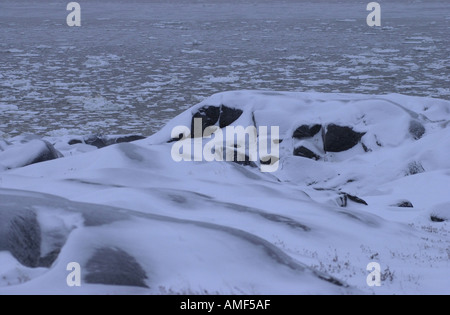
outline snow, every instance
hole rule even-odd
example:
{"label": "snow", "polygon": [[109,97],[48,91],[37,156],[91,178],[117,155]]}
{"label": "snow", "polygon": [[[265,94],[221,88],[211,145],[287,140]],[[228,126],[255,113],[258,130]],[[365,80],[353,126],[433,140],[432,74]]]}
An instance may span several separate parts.
{"label": "snow", "polygon": [[[48,267],[30,268],[24,266],[8,252],[0,250],[0,294],[26,293],[95,294],[109,293],[148,294],[184,293],[259,294],[449,294],[450,248],[449,223],[450,162],[447,157],[450,144],[450,102],[437,99],[414,97],[395,94],[379,95],[296,93],[261,91],[235,91],[213,95],[175,118],[152,137],[131,143],[123,143],[96,150],[74,150],[63,143],[69,136],[51,142],[67,157],[16,169],[0,171],[0,221],[11,210],[28,209],[36,214],[42,233],[41,256],[62,245],[58,258]],[[226,162],[173,162],[171,155],[171,130],[177,126],[191,126],[192,115],[201,107],[222,105],[243,110],[243,114],[232,126],[279,126],[282,142],[280,146],[280,168],[274,173],[262,173],[259,169]],[[117,248],[134,258],[146,273],[145,288],[83,283],[80,288],[68,288],[66,265],[74,261],[80,263],[84,272],[89,272],[89,259],[101,248]],[[347,151],[336,153],[324,151],[321,133],[310,139],[297,140],[291,137],[298,126],[317,124],[325,126],[334,123],[365,133],[358,145]],[[367,265],[372,262],[380,263],[384,280],[381,287],[370,287],[366,285]],[[309,148],[321,156],[319,161],[293,156],[293,149],[301,145]],[[339,199],[343,192],[365,200],[368,206],[349,201],[347,207],[339,207]],[[424,126],[425,132],[419,140],[410,131],[411,120]],[[415,208],[400,208],[394,205],[401,200],[409,200]],[[14,156],[3,157],[0,151],[0,164],[15,162]],[[421,165],[422,172],[411,175],[411,165]],[[348,286],[333,285],[332,277]],[[440,217],[444,222],[432,222],[431,216]]]}

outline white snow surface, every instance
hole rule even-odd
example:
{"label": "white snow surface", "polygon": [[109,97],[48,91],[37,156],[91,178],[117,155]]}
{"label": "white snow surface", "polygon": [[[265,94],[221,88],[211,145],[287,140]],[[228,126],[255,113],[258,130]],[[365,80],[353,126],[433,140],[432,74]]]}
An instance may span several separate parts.
{"label": "white snow surface", "polygon": [[[56,139],[51,143],[67,157],[6,171],[0,158],[0,219],[3,211],[26,209],[36,213],[42,234],[41,255],[47,254],[54,246],[51,235],[65,235],[61,251],[50,267],[26,268],[8,251],[0,249],[0,294],[118,294],[173,294],[182,293],[207,294],[450,294],[450,241],[449,228],[450,208],[450,127],[450,101],[406,96],[396,94],[379,96],[347,94],[292,93],[259,91],[237,91],[216,94],[172,120],[158,133],[144,140],[110,146],[99,150],[73,149],[82,144],[69,147]],[[232,125],[280,126],[280,169],[274,173],[261,173],[259,169],[230,162],[173,162],[171,155],[171,130],[178,125],[191,126],[192,115],[201,107],[222,105],[243,110],[243,115]],[[95,284],[84,281],[81,287],[69,287],[66,283],[68,262],[80,262],[84,278],[89,259],[101,248],[120,249],[135,259],[145,272],[147,288],[141,287]],[[356,131],[365,133],[358,145],[348,151],[337,153],[324,152],[321,135],[305,140],[292,139],[295,129],[304,124],[338,125],[351,127]],[[382,287],[369,287],[365,281],[370,272],[365,269],[370,262],[380,263],[382,271]],[[318,161],[294,156],[292,151],[301,144],[322,156]],[[367,201],[368,206],[350,201],[346,207],[339,207],[339,197],[342,191]],[[424,135],[418,140],[408,131],[412,120],[426,127]],[[406,199],[414,208],[402,208],[394,205]],[[438,216],[443,222],[432,222],[431,216]],[[91,215],[101,218],[93,225]]]}

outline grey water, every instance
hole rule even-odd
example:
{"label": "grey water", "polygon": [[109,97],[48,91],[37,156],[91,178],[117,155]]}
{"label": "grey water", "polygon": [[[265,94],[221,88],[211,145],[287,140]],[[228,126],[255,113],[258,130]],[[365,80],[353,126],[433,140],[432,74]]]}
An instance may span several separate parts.
{"label": "grey water", "polygon": [[449,0],[413,1],[381,1],[382,26],[370,28],[366,23],[368,1],[223,0],[219,1],[197,0],[128,0],[79,0],[81,7],[81,27],[69,27],[66,23],[68,0],[18,1],[0,0],[0,136],[9,137],[25,133],[32,133],[44,136],[97,133],[108,134],[134,134],[151,135],[170,119],[214,93],[239,89],[252,89],[381,94],[394,93],[450,99],[450,69],[449,56],[450,4]]}

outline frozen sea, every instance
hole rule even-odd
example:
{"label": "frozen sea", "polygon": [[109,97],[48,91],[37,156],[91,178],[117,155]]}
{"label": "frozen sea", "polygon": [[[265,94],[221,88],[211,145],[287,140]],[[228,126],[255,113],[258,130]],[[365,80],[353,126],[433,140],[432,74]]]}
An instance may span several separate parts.
{"label": "frozen sea", "polygon": [[69,1],[20,1],[2,0],[0,4],[0,135],[7,137],[28,133],[49,136],[98,133],[107,134],[138,133],[147,136],[157,131],[170,119],[208,96],[221,91],[245,89],[385,94],[390,92],[450,99],[448,58],[450,50],[448,37],[450,22],[450,1],[393,1],[382,3],[382,28],[371,28],[366,25],[366,6],[369,1],[317,1],[229,0],[215,1],[197,0],[145,1],[141,0],[121,1],[82,1],[82,27],[72,29],[66,25],[66,6]]}

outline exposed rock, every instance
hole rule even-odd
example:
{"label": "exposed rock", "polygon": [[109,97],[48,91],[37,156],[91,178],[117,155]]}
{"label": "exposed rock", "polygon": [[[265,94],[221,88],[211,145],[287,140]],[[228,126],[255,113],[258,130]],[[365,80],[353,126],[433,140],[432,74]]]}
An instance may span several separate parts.
{"label": "exposed rock", "polygon": [[109,136],[93,135],[83,139],[74,139],[70,140],[68,144],[71,145],[79,144],[83,143],[94,146],[100,149],[108,146],[120,143],[126,143],[135,141],[145,139],[145,137],[138,135],[116,136]]}
{"label": "exposed rock", "polygon": [[450,223],[450,204],[448,203],[446,204],[442,204],[440,205],[431,213],[430,218],[433,222],[444,222],[449,221]]}
{"label": "exposed rock", "polygon": [[368,203],[366,201],[356,196],[346,193],[342,192],[343,193],[340,193],[338,202],[341,207],[347,207],[348,203],[348,200],[361,204],[366,205],[367,207]]}
{"label": "exposed rock", "polygon": [[261,158],[260,160],[260,164],[263,165],[272,165],[279,161],[279,158],[274,156],[268,156],[264,158]]}
{"label": "exposed rock", "polygon": [[56,249],[43,257],[40,258],[38,266],[40,267],[49,268],[51,267],[58,257],[60,253],[61,247],[60,249]]}
{"label": "exposed rock", "polygon": [[85,144],[87,144],[93,146],[94,146],[100,149],[106,147],[107,145],[106,140],[103,138],[99,136],[91,136],[88,138],[84,139]]}
{"label": "exposed rock", "polygon": [[243,111],[239,109],[235,109],[222,105],[221,108],[220,118],[219,122],[219,126],[220,128],[224,128],[230,125],[240,118],[240,117],[243,113]]}
{"label": "exposed rock", "polygon": [[300,147],[295,149],[293,154],[295,155],[293,156],[297,156],[306,158],[316,160],[316,161],[320,159],[320,156],[315,153],[307,148],[303,146]]}
{"label": "exposed rock", "polygon": [[81,140],[77,139],[72,139],[74,140],[71,140],[67,143],[70,145],[81,144],[84,142]]}
{"label": "exposed rock", "polygon": [[346,127],[338,126],[334,124],[328,125],[324,139],[324,150],[327,152],[342,152],[350,149],[357,145],[358,143],[365,134],[354,131],[351,127]]}
{"label": "exposed rock", "polygon": [[118,248],[102,248],[97,250],[87,263],[86,268],[87,273],[84,280],[88,283],[93,284],[99,284],[125,286],[143,287],[148,288],[145,282],[148,277],[143,269],[136,259],[124,251]]}
{"label": "exposed rock", "polygon": [[407,200],[404,200],[400,201],[394,205],[393,205],[394,207],[409,208],[414,208],[413,204],[409,201]]}
{"label": "exposed rock", "polygon": [[[250,157],[242,152],[240,152],[236,149],[235,148],[232,162],[236,163],[240,165],[246,166],[250,166],[255,168],[258,167],[255,162],[250,160]],[[226,150],[231,150],[230,148],[226,148],[225,152],[226,154]]]}
{"label": "exposed rock", "polygon": [[46,149],[42,150],[40,153],[30,164],[33,164],[52,160],[57,159],[63,157],[63,154],[56,150],[52,144],[46,141],[42,141],[46,144]]}
{"label": "exposed rock", "polygon": [[357,203],[362,204],[367,206],[369,204],[366,201],[358,197],[348,194],[346,194],[349,200],[350,200]]}
{"label": "exposed rock", "polygon": [[343,195],[339,195],[337,199],[336,200],[337,204],[341,207],[347,207],[348,203],[348,199],[347,196]]}
{"label": "exposed rock", "polygon": [[[197,136],[202,137],[203,135],[204,130],[208,127],[216,125],[219,120],[221,111],[221,107],[209,106],[205,106],[197,111],[193,116],[191,126],[191,134],[192,138],[196,137]],[[203,119],[202,120],[202,124],[201,135],[196,135],[195,133],[194,126],[194,120],[199,118]]]}
{"label": "exposed rock", "polygon": [[62,222],[58,222],[61,224],[56,224],[48,226],[44,222],[44,226],[41,226],[41,256],[39,262],[39,267],[50,268],[58,257],[62,249],[65,245],[70,234],[76,227],[72,226],[68,229]]}
{"label": "exposed rock", "polygon": [[439,217],[435,215],[431,215],[430,218],[432,222],[434,222],[441,223],[447,221],[443,218]]}
{"label": "exposed rock", "polygon": [[181,140],[186,136],[182,133],[180,133],[178,137],[173,138],[168,141],[168,143],[171,143],[176,142]]}
{"label": "exposed rock", "polygon": [[31,211],[28,210],[24,211],[18,211],[19,213],[10,220],[7,229],[7,248],[16,259],[24,266],[32,268],[39,266],[41,251],[41,232],[39,224],[38,225],[36,214]]}
{"label": "exposed rock", "polygon": [[409,175],[414,175],[419,174],[425,172],[425,170],[422,165],[418,162],[412,162],[408,164],[408,169],[406,173],[407,177]]}
{"label": "exposed rock", "polygon": [[112,138],[107,141],[107,144],[110,145],[118,143],[127,143],[145,139],[145,137],[144,136],[136,135],[129,135],[127,136],[123,136],[115,138]]}
{"label": "exposed rock", "polygon": [[314,137],[315,135],[319,133],[322,128],[322,126],[318,124],[314,124],[316,125],[307,126],[309,125],[303,125],[296,129],[293,135],[293,138],[300,139],[305,139]]}
{"label": "exposed rock", "polygon": [[422,138],[426,131],[425,127],[418,121],[414,120],[413,119],[410,123],[409,128],[409,133],[413,136],[415,140],[418,140]]}
{"label": "exposed rock", "polygon": [[191,126],[191,135],[193,139],[196,135],[194,129],[194,120],[198,118],[202,118],[202,137],[204,130],[208,127],[215,126],[218,122],[220,128],[224,128],[230,125],[240,118],[243,113],[243,111],[239,109],[235,109],[224,105],[219,106],[221,107],[213,106],[207,106],[203,107],[196,112],[193,116]]}
{"label": "exposed rock", "polygon": [[0,164],[3,165],[8,169],[18,168],[42,162],[53,160],[64,156],[52,146],[53,145],[46,141],[38,139],[34,139],[30,141],[18,144],[8,145],[4,151],[0,151]]}
{"label": "exposed rock", "polygon": [[370,149],[363,143],[361,143],[363,148],[366,153],[372,152],[372,149]]}

